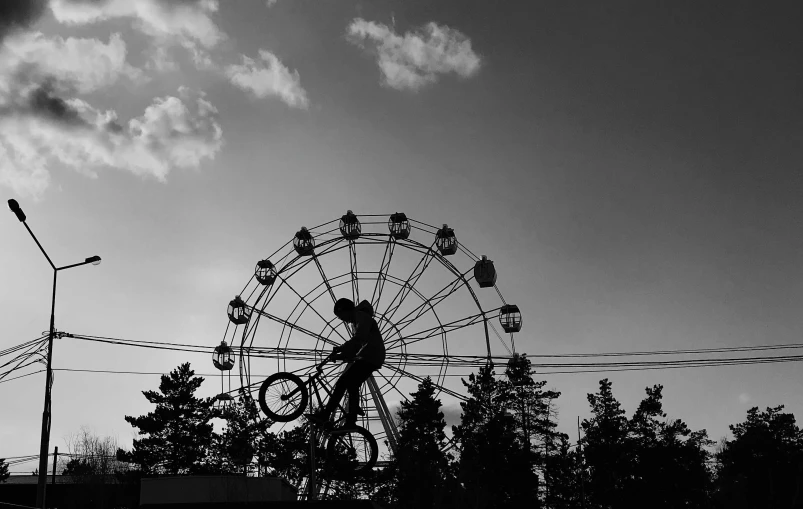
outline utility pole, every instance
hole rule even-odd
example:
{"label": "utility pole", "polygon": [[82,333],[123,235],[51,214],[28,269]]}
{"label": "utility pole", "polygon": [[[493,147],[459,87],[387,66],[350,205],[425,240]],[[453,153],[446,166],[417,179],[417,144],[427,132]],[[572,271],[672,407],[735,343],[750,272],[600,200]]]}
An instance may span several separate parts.
{"label": "utility pole", "polygon": [[16,200],[10,199],[8,203],[9,208],[24,226],[35,242],[53,270],[53,282],[49,333],[45,385],[45,393],[40,442],[40,457],[37,488],[36,507],[40,509],[46,509],[46,489],[47,465],[52,415],[51,396],[53,381],[52,363],[53,347],[53,341],[56,334],[54,321],[57,277],[59,271],[89,264],[96,265],[101,264],[101,258],[97,256],[88,257],[83,262],[57,267],[53,262],[26,222],[27,217]]}
{"label": "utility pole", "polygon": [[56,445],[54,452],[53,470],[52,473],[52,482],[51,484],[55,485],[56,481],[56,472],[57,466],[58,452],[58,448]]}

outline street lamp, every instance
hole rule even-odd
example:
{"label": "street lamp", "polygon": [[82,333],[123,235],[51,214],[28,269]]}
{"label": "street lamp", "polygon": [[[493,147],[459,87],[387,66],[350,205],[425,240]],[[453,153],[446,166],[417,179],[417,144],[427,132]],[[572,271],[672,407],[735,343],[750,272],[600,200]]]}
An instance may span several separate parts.
{"label": "street lamp", "polygon": [[24,225],[49,263],[53,270],[53,283],[50,324],[46,374],[45,399],[42,423],[40,447],[40,458],[36,508],[45,509],[46,493],[47,460],[49,445],[51,417],[52,354],[53,350],[53,341],[55,332],[54,325],[54,319],[57,275],[59,271],[88,264],[99,265],[101,261],[100,256],[92,256],[85,259],[85,261],[60,267],[56,267],[29,227],[26,222],[26,216],[15,199],[9,199],[8,204],[9,208]]}

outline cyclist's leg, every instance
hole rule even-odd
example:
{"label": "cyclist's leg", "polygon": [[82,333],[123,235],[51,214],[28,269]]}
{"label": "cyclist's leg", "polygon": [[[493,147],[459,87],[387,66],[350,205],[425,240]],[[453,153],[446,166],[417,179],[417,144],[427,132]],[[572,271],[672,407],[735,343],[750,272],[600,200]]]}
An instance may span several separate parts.
{"label": "cyclist's leg", "polygon": [[349,371],[353,371],[353,378],[349,378],[349,384],[348,391],[349,399],[347,420],[347,424],[355,425],[357,421],[357,411],[359,407],[359,395],[362,384],[366,382],[373,372],[373,367],[357,360]]}
{"label": "cyclist's leg", "polygon": [[342,398],[354,382],[355,376],[359,376],[358,369],[355,372],[356,363],[345,370],[335,384],[334,388],[329,400],[325,405],[320,414],[323,418],[327,419],[333,414]]}
{"label": "cyclist's leg", "polygon": [[339,402],[348,389],[346,377],[347,375],[345,372],[337,381],[331,394],[329,399],[320,412],[321,418],[322,416],[327,421],[337,407]]}

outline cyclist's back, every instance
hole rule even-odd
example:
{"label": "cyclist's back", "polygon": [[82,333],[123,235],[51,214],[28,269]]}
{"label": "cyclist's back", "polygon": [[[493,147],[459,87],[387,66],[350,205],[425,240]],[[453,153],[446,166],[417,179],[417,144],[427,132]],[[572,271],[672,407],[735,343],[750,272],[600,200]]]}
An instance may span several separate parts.
{"label": "cyclist's back", "polygon": [[347,357],[356,357],[356,360],[361,361],[371,366],[375,370],[380,368],[385,360],[386,352],[384,343],[376,321],[373,317],[374,311],[369,301],[364,300],[354,308],[356,329],[353,338],[341,346],[339,350]]}

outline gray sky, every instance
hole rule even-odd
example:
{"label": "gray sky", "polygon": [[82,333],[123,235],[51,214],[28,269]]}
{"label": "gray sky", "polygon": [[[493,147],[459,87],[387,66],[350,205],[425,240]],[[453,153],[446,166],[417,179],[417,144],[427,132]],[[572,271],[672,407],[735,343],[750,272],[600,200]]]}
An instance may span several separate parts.
{"label": "gray sky", "polygon": [[[729,2],[724,8],[683,1],[661,8],[641,2],[314,1],[170,2],[155,1],[78,3],[62,0],[0,29],[0,184],[6,197],[20,200],[30,225],[58,265],[99,254],[103,264],[64,272],[59,279],[56,328],[81,334],[215,346],[224,337],[226,304],[248,281],[255,261],[278,249],[300,228],[335,219],[349,209],[368,215],[403,211],[418,221],[454,227],[460,242],[497,263],[501,293],[521,308],[526,321],[515,346],[529,355],[797,343],[803,331],[800,216],[803,91],[799,59],[803,46],[790,3]],[[730,367],[548,376],[549,385],[562,392],[560,427],[576,439],[575,418],[588,416],[586,397],[606,375],[630,414],[649,384],[664,383],[665,411],[717,439],[751,407],[783,404],[799,415],[803,378],[796,363]],[[129,446],[134,431],[122,418],[151,410],[140,391],[158,387],[158,376],[56,372],[51,444],[55,446],[85,423]],[[37,248],[10,212],[0,218],[0,304],[3,310],[0,349],[35,338],[48,327],[51,276]],[[198,373],[214,373],[209,356],[103,345],[64,338],[55,344],[54,367],[165,372],[187,360]],[[44,382],[41,374],[0,385],[0,457],[37,454]],[[450,352],[482,355],[472,343],[454,340]],[[204,395],[217,394],[219,379],[204,383]]]}

